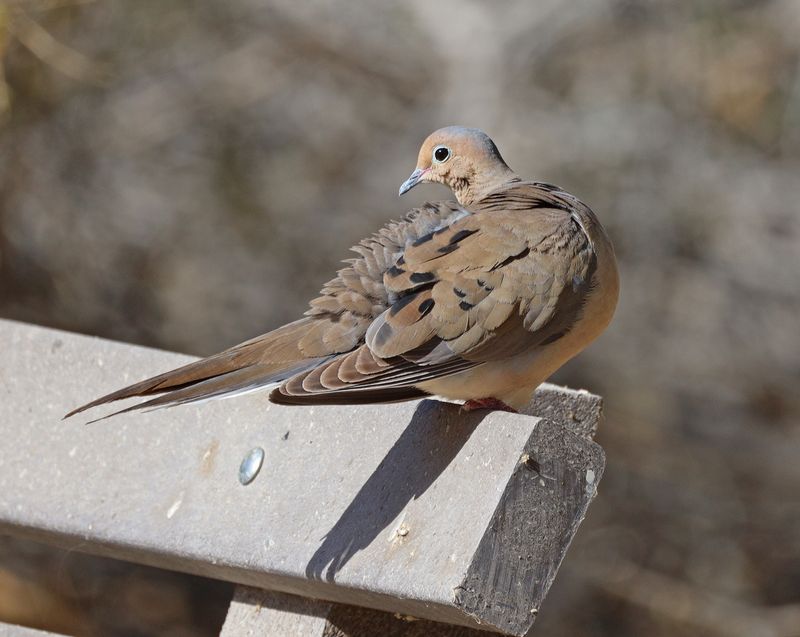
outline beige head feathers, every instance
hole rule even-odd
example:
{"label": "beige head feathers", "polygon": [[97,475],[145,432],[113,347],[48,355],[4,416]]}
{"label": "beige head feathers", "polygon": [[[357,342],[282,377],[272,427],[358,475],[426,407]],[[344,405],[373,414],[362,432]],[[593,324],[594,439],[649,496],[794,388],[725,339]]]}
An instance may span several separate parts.
{"label": "beige head feathers", "polygon": [[460,204],[467,205],[481,198],[499,186],[519,179],[514,172],[507,166],[494,143],[485,133],[480,130],[455,126],[450,126],[435,131],[423,143],[419,153],[416,169],[400,188],[400,196],[420,183],[440,183],[450,187]]}

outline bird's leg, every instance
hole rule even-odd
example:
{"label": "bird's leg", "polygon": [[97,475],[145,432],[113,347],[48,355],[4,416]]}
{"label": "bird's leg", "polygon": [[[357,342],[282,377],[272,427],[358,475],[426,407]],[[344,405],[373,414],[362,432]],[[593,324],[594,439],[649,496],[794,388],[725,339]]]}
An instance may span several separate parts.
{"label": "bird's leg", "polygon": [[476,399],[467,401],[462,405],[461,409],[468,412],[480,409],[485,409],[505,411],[514,413],[518,413],[517,410],[511,407],[499,399],[491,397]]}

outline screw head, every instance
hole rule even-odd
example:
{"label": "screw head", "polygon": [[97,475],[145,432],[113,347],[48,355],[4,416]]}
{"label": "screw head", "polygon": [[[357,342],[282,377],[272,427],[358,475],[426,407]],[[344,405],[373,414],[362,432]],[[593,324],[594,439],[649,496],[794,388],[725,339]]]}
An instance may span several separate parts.
{"label": "screw head", "polygon": [[243,459],[239,468],[239,480],[242,485],[248,485],[256,478],[263,464],[265,456],[265,451],[260,447],[255,447]]}

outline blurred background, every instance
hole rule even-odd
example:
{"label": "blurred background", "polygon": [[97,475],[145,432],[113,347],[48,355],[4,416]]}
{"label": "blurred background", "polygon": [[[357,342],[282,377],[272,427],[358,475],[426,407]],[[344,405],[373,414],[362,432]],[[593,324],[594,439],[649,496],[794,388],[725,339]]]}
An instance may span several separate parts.
{"label": "blurred background", "polygon": [[[521,174],[560,185],[592,205],[616,244],[623,288],[616,318],[604,337],[557,374],[556,381],[602,394],[607,404],[598,439],[608,454],[608,467],[596,499],[540,615],[537,634],[553,636],[800,635],[800,117],[800,4],[795,0],[586,0],[495,3],[477,0],[389,2],[375,8],[343,0],[135,0],[35,0],[0,3],[0,316],[203,356],[296,318],[354,243],[418,202],[449,196],[440,187],[422,186],[400,201],[396,189],[414,167],[418,146],[429,132],[448,123],[480,127],[493,137],[509,164]],[[0,617],[92,635],[216,634],[230,587],[58,552],[5,539],[0,544]],[[123,608],[149,608],[153,621],[124,626],[108,614],[109,598]],[[87,582],[86,572],[111,579],[115,586]]]}

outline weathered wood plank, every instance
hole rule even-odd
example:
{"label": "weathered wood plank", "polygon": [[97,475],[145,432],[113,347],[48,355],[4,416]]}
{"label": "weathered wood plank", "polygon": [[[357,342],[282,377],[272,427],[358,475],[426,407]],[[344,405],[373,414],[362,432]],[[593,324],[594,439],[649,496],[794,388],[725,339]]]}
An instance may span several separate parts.
{"label": "weathered wood plank", "polygon": [[[582,436],[594,430],[598,406],[587,406],[588,394],[562,392],[565,411],[579,415],[560,423],[500,412],[463,414],[458,406],[429,400],[388,406],[284,408],[268,404],[265,394],[253,394],[232,400],[122,417],[85,427],[80,419],[61,422],[63,412],[92,397],[191,359],[187,357],[0,320],[0,531],[52,542],[67,547],[279,591],[458,624],[525,634],[594,492],[605,462],[599,446]],[[252,484],[244,487],[236,480],[240,461],[254,446],[265,449],[265,464]]]}
{"label": "weathered wood plank", "polygon": [[25,627],[12,624],[0,623],[0,637],[63,637],[62,635],[54,633]]}

